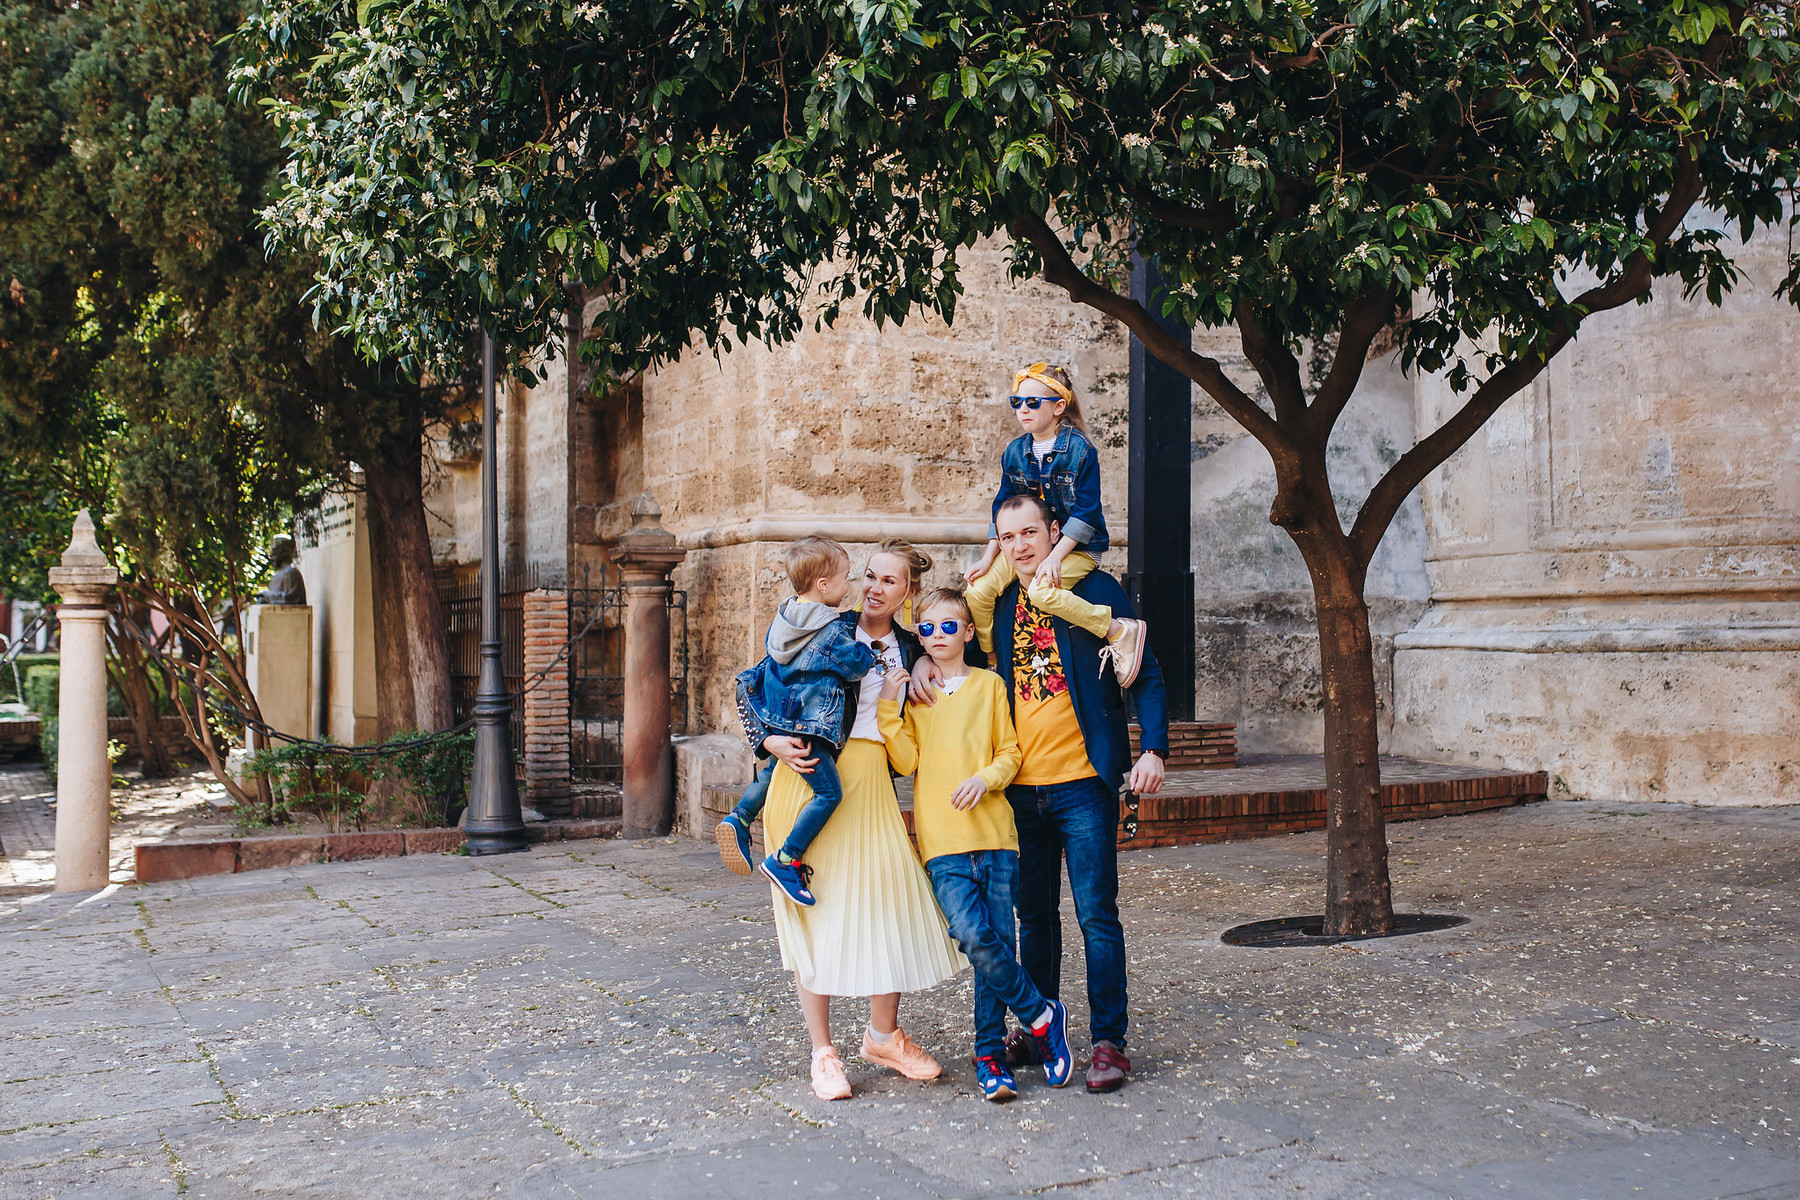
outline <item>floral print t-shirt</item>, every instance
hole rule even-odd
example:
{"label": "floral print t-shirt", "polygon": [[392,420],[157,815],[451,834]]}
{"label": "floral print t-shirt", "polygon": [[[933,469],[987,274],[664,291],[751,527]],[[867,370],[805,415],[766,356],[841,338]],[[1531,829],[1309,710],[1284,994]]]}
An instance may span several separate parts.
{"label": "floral print t-shirt", "polygon": [[1021,588],[1014,616],[1012,649],[1014,720],[1024,761],[1015,782],[1027,785],[1046,785],[1096,776],[1080,730],[1056,640],[1051,616],[1030,604]]}

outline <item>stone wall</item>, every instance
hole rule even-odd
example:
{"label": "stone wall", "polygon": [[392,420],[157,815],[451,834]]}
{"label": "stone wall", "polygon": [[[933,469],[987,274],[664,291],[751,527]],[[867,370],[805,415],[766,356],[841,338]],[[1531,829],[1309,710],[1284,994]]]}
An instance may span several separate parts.
{"label": "stone wall", "polygon": [[[970,254],[962,276],[967,288],[953,329],[925,318],[882,329],[856,318],[778,349],[740,348],[718,359],[699,351],[647,379],[643,391],[643,482],[664,507],[664,521],[693,551],[675,579],[688,592],[693,663],[693,729],[735,729],[731,678],[761,655],[761,635],[787,587],[780,561],[786,543],[815,531],[846,543],[859,567],[876,542],[894,535],[914,541],[939,563],[930,582],[945,582],[984,545],[1000,452],[1018,429],[1005,400],[1016,367],[1043,358],[1069,364],[1102,459],[1106,506],[1115,546],[1123,541],[1126,490],[1125,429],[1127,342],[1122,326],[1069,303],[1061,292],[1041,284],[1009,282],[1001,249],[990,244]],[[1122,570],[1123,550],[1115,548],[1105,563]]]}
{"label": "stone wall", "polygon": [[[1432,608],[1416,628],[1399,639],[1395,665],[1400,750],[1432,758],[1549,770],[1555,793],[1596,798],[1730,804],[1800,801],[1800,389],[1800,320],[1772,292],[1784,269],[1785,239],[1768,236],[1739,259],[1748,276],[1721,309],[1682,300],[1671,286],[1654,303],[1596,317],[1530,392],[1517,396],[1425,486]],[[1436,426],[1453,401],[1441,379],[1424,378],[1418,388],[1419,427]]]}
{"label": "stone wall", "polygon": [[[1311,586],[1304,563],[1288,535],[1267,520],[1275,489],[1273,466],[1264,448],[1196,388],[1193,455],[1193,558],[1196,581],[1196,708],[1201,719],[1236,721],[1241,751],[1318,753],[1323,736],[1318,646]],[[1369,488],[1413,441],[1413,388],[1392,357],[1371,361],[1329,444],[1328,464],[1342,519],[1348,524]],[[1403,506],[1378,551],[1365,593],[1370,603],[1384,744],[1390,738],[1393,717],[1391,669],[1394,639],[1423,613],[1427,589],[1422,514],[1416,496]],[[1218,359],[1238,384],[1260,398],[1263,391],[1230,331],[1197,331],[1194,346]],[[1308,380],[1318,379],[1331,361],[1324,355],[1308,355]]]}

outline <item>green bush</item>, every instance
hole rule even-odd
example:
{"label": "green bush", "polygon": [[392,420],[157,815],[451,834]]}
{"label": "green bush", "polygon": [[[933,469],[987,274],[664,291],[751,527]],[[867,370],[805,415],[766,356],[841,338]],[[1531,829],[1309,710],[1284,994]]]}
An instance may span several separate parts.
{"label": "green bush", "polygon": [[37,663],[23,672],[24,701],[28,710],[44,717],[54,717],[58,711],[60,666],[54,661]]}
{"label": "green bush", "polygon": [[240,815],[240,822],[281,821],[294,812],[313,812],[335,831],[353,823],[359,829],[369,817],[369,792],[375,783],[386,780],[396,784],[396,795],[406,803],[404,823],[423,826],[448,825],[464,804],[473,757],[473,732],[420,745],[421,733],[409,729],[384,742],[364,744],[367,752],[353,755],[334,752],[327,744],[285,744],[250,755],[244,768],[248,774],[268,777],[273,795],[273,812]]}
{"label": "green bush", "polygon": [[40,653],[21,653],[10,665],[0,669],[0,703],[24,702],[28,690],[25,681],[34,667],[47,665],[53,668],[59,663],[59,655],[55,652]]}
{"label": "green bush", "polygon": [[43,761],[43,769],[48,777],[54,782],[57,772],[58,719],[52,715],[40,716],[40,745]]}

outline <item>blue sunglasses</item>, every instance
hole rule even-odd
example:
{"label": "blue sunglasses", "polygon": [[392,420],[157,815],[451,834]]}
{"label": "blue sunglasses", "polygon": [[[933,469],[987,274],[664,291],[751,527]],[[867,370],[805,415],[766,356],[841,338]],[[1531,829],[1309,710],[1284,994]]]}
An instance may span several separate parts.
{"label": "blue sunglasses", "polygon": [[1052,402],[1057,398],[1051,397],[1014,395],[1007,397],[1011,406],[1016,411],[1022,406],[1034,411],[1040,408],[1044,403]]}
{"label": "blue sunglasses", "polygon": [[953,619],[940,622],[920,622],[917,626],[918,636],[925,637],[933,636],[935,632],[940,631],[945,635],[952,636],[958,633],[960,626],[960,622]]}

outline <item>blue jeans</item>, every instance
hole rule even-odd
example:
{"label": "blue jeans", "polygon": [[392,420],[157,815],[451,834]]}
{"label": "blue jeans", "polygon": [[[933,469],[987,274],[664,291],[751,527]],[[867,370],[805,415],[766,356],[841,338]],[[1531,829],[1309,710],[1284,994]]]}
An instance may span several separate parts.
{"label": "blue jeans", "polygon": [[937,856],[926,863],[938,904],[946,917],[950,932],[974,968],[975,1057],[1004,1055],[1005,1011],[1010,1008],[1024,1026],[1035,1022],[1047,1007],[1045,998],[1019,964],[1015,954],[1014,911],[1019,855],[1011,850],[988,850]]}
{"label": "blue jeans", "polygon": [[[814,797],[800,813],[782,849],[791,858],[801,858],[842,801],[843,792],[836,762],[838,749],[820,739],[809,739],[810,752],[818,761],[811,774],[800,776],[812,789]],[[732,813],[748,829],[763,809],[774,770],[780,760],[770,758],[746,790]]]}
{"label": "blue jeans", "polygon": [[1098,777],[1047,785],[1013,785],[1006,791],[1014,811],[1020,844],[1019,884],[1016,895],[1020,934],[1020,962],[1038,988],[1047,996],[1059,999],[1062,940],[1060,909],[1063,861],[1066,855],[1070,886],[1084,942],[1092,1040],[1106,1040],[1124,1049],[1128,1024],[1125,947],[1118,907],[1117,843],[1118,799]]}

